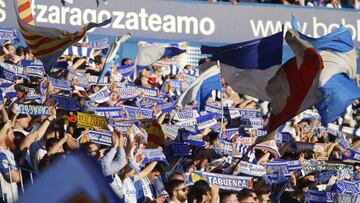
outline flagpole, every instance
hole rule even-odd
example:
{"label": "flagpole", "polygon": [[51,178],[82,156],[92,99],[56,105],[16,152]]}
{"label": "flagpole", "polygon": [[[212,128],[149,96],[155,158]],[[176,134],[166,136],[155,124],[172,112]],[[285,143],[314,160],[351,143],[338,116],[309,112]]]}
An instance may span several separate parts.
{"label": "flagpole", "polygon": [[[223,128],[222,130],[223,127],[224,121],[224,112],[223,101],[224,91],[224,87],[222,87],[221,90],[221,124],[220,133],[220,137],[222,137],[223,132]],[[220,74],[221,72],[220,62],[218,59],[217,61],[217,65],[220,71]],[[221,80],[221,75],[220,76],[220,82]]]}

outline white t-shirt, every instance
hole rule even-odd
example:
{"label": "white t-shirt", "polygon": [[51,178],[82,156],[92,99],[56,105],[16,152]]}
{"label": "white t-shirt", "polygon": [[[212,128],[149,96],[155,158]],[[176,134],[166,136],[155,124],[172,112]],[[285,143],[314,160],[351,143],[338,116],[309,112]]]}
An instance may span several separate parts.
{"label": "white t-shirt", "polygon": [[126,178],[123,182],[124,200],[125,203],[132,203],[137,202],[136,191],[135,185],[134,182],[134,177],[133,176]]}
{"label": "white t-shirt", "polygon": [[9,167],[12,166],[16,166],[16,164],[13,153],[9,150],[3,149],[0,148],[1,165],[0,182],[0,191],[1,195],[0,199],[6,199],[8,203],[12,203],[17,201],[18,197],[18,193],[17,184],[14,182],[11,183],[5,179],[5,175],[9,173]]}

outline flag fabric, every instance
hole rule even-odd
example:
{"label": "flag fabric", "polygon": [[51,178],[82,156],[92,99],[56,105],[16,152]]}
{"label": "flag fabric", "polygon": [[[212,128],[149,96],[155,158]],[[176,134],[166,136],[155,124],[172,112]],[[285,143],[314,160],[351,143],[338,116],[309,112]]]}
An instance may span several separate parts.
{"label": "flag fabric", "polygon": [[316,104],[321,98],[321,92],[317,88],[319,75],[323,65],[322,61],[320,56],[312,46],[305,41],[300,39],[295,30],[289,30],[286,34],[285,39],[294,52],[296,57],[292,58],[282,65],[276,65],[264,70],[258,70],[254,69],[248,70],[244,70],[222,64],[221,67],[221,73],[225,80],[231,84],[234,90],[247,95],[271,102],[271,115],[268,128],[269,134],[278,127],[304,110]]}
{"label": "flag fabric", "polygon": [[171,47],[173,46],[166,47],[160,46],[162,45],[158,45],[156,46],[143,46],[139,48],[137,56],[135,60],[133,76],[133,79],[136,79],[138,75],[141,71],[145,69],[144,67],[150,66],[151,65],[159,60],[167,58],[171,58],[175,56],[179,55],[187,51],[176,47]]}
{"label": "flag fabric", "polygon": [[47,73],[51,71],[52,66],[68,47],[76,43],[84,37],[87,31],[93,28],[98,27],[105,26],[111,22],[111,18],[101,23],[93,23],[91,22],[85,25],[78,31],[74,33],[70,33],[67,31],[54,28],[48,28],[44,27],[36,26],[33,18],[31,6],[29,0],[17,0],[16,8],[17,18],[19,25],[20,30],[28,47],[30,48],[35,57],[39,59],[43,64]]}
{"label": "flag fabric", "polygon": [[316,50],[305,41],[301,40],[295,30],[289,30],[286,34],[285,38],[287,42],[292,49],[296,56],[282,65],[275,75],[268,83],[265,89],[271,99],[271,114],[269,123],[268,132],[271,132],[275,130],[281,125],[303,111],[319,102],[321,98],[321,94],[318,87],[320,72],[323,68],[323,64],[321,56],[316,51]]}
{"label": "flag fabric", "polygon": [[324,65],[324,68],[321,72],[319,80],[319,86],[323,96],[321,101],[316,106],[321,117],[321,121],[324,126],[333,121],[343,114],[346,109],[355,99],[360,98],[360,90],[356,85],[354,79],[356,74],[357,68],[356,50],[353,43],[351,32],[343,26],[341,26],[332,32],[324,36],[317,38],[311,38],[301,33],[300,28],[295,16],[292,16],[292,26],[296,29],[299,34],[300,38],[305,40],[312,44],[322,57]]}
{"label": "flag fabric", "polygon": [[109,185],[102,172],[100,165],[94,160],[83,154],[78,153],[74,153],[69,155],[66,159],[60,159],[50,167],[46,168],[35,181],[35,184],[25,190],[24,194],[20,196],[19,203],[45,202],[49,203],[64,202],[81,202],[85,203],[89,202],[109,202],[107,203],[123,202],[114,192]]}
{"label": "flag fabric", "polygon": [[64,55],[68,55],[72,56],[74,55],[79,56],[83,56],[87,57],[91,59],[94,59],[94,49],[85,47],[73,46],[69,46],[63,53]]}
{"label": "flag fabric", "polygon": [[110,70],[112,63],[110,63],[114,58],[116,56],[121,44],[125,42],[132,37],[132,35],[131,33],[127,33],[127,34],[117,37],[112,44],[110,49],[108,50],[107,55],[105,62],[105,64],[98,79],[97,83],[99,83]]}
{"label": "flag fabric", "polygon": [[268,37],[262,38],[257,39],[240,43],[227,45],[219,47],[201,46],[201,54],[212,54],[212,60],[215,61],[219,60],[221,63],[229,65],[235,67],[245,69],[266,69],[271,67],[275,65],[281,64],[282,60],[283,38],[283,31],[275,34]]}
{"label": "flag fabric", "polygon": [[199,69],[204,70],[205,70],[192,84],[178,99],[174,105],[180,108],[183,108],[188,104],[192,102],[196,101],[197,105],[198,111],[203,110],[204,110],[206,102],[210,95],[212,90],[221,90],[222,86],[220,78],[220,70],[218,66],[216,64],[212,63],[207,63],[202,65]]}

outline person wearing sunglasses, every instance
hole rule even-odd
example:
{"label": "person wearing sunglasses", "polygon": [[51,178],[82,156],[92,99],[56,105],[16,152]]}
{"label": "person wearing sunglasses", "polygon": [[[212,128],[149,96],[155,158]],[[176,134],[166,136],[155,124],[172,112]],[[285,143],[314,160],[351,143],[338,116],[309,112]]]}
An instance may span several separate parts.
{"label": "person wearing sunglasses", "polygon": [[170,203],[182,203],[187,202],[187,196],[188,190],[183,181],[174,179],[176,180],[173,180],[169,181],[166,187],[166,191],[167,191],[170,197]]}

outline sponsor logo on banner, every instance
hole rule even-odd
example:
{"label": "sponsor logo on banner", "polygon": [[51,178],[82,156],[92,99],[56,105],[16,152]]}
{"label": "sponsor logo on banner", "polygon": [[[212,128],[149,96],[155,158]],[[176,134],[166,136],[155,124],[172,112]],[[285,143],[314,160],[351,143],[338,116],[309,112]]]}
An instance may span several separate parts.
{"label": "sponsor logo on banner", "polygon": [[111,146],[112,144],[112,136],[111,132],[101,131],[93,131],[91,130],[87,133],[83,135],[80,141],[80,143],[92,142],[98,144],[107,146]]}
{"label": "sponsor logo on banner", "polygon": [[31,105],[17,104],[17,112],[20,114],[38,115],[50,115],[50,106],[47,106]]}
{"label": "sponsor logo on banner", "polygon": [[190,180],[190,183],[194,183],[199,180],[205,180],[211,186],[217,186],[221,189],[227,190],[231,190],[240,191],[245,188],[249,188],[251,184],[251,181],[252,177],[238,176],[221,174],[205,172],[198,171],[194,171],[196,172],[190,174],[188,180]]}
{"label": "sponsor logo on banner", "polygon": [[97,116],[92,114],[88,114],[80,112],[78,112],[77,115],[77,125],[81,127],[90,128],[96,126],[102,129],[106,129],[106,118],[101,116]]}

